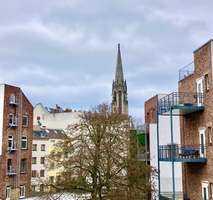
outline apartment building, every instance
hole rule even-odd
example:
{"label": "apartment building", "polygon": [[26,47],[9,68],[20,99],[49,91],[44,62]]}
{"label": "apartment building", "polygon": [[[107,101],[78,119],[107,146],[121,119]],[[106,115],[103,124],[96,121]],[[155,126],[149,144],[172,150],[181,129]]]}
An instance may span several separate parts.
{"label": "apartment building", "polygon": [[11,85],[1,84],[0,87],[0,178],[0,199],[17,199],[26,197],[30,195],[31,168],[31,153],[32,141],[33,119],[33,107],[29,101],[20,88]]}
{"label": "apartment building", "polygon": [[[213,62],[212,58],[213,52],[213,40],[211,40],[194,51],[194,62],[183,68],[179,72],[179,92],[174,92],[160,99],[159,108],[161,114],[169,114],[171,122],[170,124],[171,134],[174,130],[173,125],[173,118],[176,114],[180,116],[181,143],[177,146],[171,139],[172,148],[161,146],[159,147],[160,151],[160,160],[174,163],[175,162],[181,162],[183,169],[183,185],[184,199],[197,200],[208,200],[213,199],[213,145],[213,87]],[[173,182],[174,192],[175,194],[175,185]]]}
{"label": "apartment building", "polygon": [[50,181],[54,183],[59,177],[60,179],[60,172],[62,170],[56,167],[54,162],[49,162],[49,157],[48,157],[51,152],[57,146],[55,146],[58,142],[63,140],[63,137],[65,133],[63,130],[55,129],[49,129],[37,127],[38,128],[34,128],[33,135],[32,156],[32,177],[31,181],[32,189],[32,193],[35,194],[39,192],[44,192],[46,183]]}
{"label": "apartment building", "polygon": [[69,125],[78,123],[80,119],[80,115],[83,113],[75,110],[68,109],[64,109],[57,105],[56,106],[55,108],[49,108],[45,107],[40,103],[39,103],[34,107],[34,111],[33,116],[34,117],[33,121],[33,125],[36,126],[38,125],[41,126],[45,127],[49,129],[61,129],[66,130]]}
{"label": "apartment building", "polygon": [[[171,198],[173,193],[172,182],[172,164],[164,162],[159,162],[158,146],[159,144],[167,146],[171,146],[170,121],[169,116],[158,115],[158,102],[161,98],[165,96],[165,94],[159,94],[152,97],[145,102],[145,119],[147,134],[149,138],[150,163],[150,165],[159,171],[158,176],[154,179],[155,188],[160,194],[163,197]],[[175,194],[176,199],[182,199],[182,170],[181,163],[176,163],[174,167],[175,171],[176,195]],[[180,131],[179,116],[175,116],[173,120],[174,134],[173,132],[174,138],[174,143],[179,145],[180,141]],[[152,199],[157,199],[160,197],[152,195]]]}

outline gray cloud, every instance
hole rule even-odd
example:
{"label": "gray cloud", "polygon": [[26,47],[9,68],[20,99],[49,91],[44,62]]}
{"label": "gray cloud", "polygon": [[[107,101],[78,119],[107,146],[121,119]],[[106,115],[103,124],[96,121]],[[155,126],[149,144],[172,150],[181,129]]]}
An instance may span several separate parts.
{"label": "gray cloud", "polygon": [[125,75],[127,79],[130,107],[130,111],[133,116],[143,118],[143,106],[146,99],[157,93],[164,93],[176,90],[178,77],[178,69],[192,60],[192,52],[202,44],[212,37],[213,29],[211,25],[213,17],[211,10],[213,2],[209,0],[205,2],[190,0],[186,2],[163,0],[154,1],[150,0],[119,0],[115,1],[109,0],[100,1],[96,0],[89,1],[77,0],[53,0],[49,1],[35,0],[10,0],[2,2],[0,10],[0,81],[21,86],[34,104],[42,101],[45,105],[60,104],[78,109],[85,109],[102,102],[111,102],[111,84],[114,77],[116,54],[116,45],[119,41],[122,45],[122,52]]}

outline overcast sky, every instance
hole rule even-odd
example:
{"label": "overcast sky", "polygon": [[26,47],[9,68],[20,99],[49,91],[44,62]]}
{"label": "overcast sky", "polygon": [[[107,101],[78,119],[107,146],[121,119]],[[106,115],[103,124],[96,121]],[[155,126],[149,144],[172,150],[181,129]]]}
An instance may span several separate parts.
{"label": "overcast sky", "polygon": [[143,118],[143,111],[144,101],[157,93],[167,93],[177,89],[178,69],[192,61],[193,51],[205,42],[212,38],[213,28],[212,0],[189,0],[185,1],[174,0],[96,0],[11,0],[2,1],[0,8],[0,82],[14,84],[21,87],[34,105],[40,101],[46,106],[57,104],[67,107],[79,109],[85,109],[103,102],[111,102],[111,86],[115,71],[117,43],[121,44],[124,71],[128,86],[129,109],[131,114],[136,117]]}

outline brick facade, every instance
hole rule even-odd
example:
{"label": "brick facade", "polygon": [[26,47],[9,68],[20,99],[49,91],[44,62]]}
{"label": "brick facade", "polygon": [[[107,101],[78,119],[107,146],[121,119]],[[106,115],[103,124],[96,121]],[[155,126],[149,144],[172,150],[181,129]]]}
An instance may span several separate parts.
{"label": "brick facade", "polygon": [[[2,124],[3,122],[2,133],[2,145],[0,148],[2,148],[2,153],[0,156],[0,178],[1,176],[0,185],[0,199],[6,199],[6,188],[7,186],[11,187],[11,195],[16,192],[18,196],[20,192],[20,186],[25,186],[26,196],[30,195],[31,168],[31,158],[33,122],[33,107],[21,90],[20,88],[8,85],[4,85],[4,94],[3,111],[3,115]],[[13,127],[9,125],[9,115],[12,114],[17,118],[17,126]],[[15,173],[8,175],[8,159],[11,159],[12,163],[11,171]],[[9,146],[8,140],[9,136],[13,138],[12,143],[13,147],[8,150]],[[27,140],[27,145],[25,149],[21,144],[24,136]],[[14,95],[16,103],[9,104],[11,95]],[[24,126],[23,121],[23,116],[26,116],[26,126]]]}
{"label": "brick facade", "polygon": [[180,121],[181,133],[181,141],[182,145],[200,145],[199,136],[199,130],[204,127],[205,133],[206,152],[207,160],[207,164],[183,164],[183,183],[184,193],[192,200],[198,200],[202,199],[202,182],[208,182],[209,186],[209,198],[210,200],[211,192],[211,183],[213,183],[213,148],[211,140],[213,136],[213,99],[212,64],[212,53],[213,41],[211,40],[205,44],[194,52],[194,62],[195,68],[194,73],[185,78],[179,82],[179,92],[185,92],[196,93],[197,89],[196,80],[202,78],[204,94],[204,111],[198,112],[193,113],[182,116]]}
{"label": "brick facade", "polygon": [[152,123],[157,123],[157,115],[156,113],[157,109],[158,95],[154,96],[146,101],[145,104],[145,123],[149,124]]}

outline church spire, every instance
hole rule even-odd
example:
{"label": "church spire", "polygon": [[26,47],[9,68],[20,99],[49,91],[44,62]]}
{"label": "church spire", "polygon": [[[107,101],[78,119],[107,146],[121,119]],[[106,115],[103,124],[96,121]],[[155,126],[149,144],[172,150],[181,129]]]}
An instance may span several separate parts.
{"label": "church spire", "polygon": [[123,82],[124,80],[123,72],[122,61],[120,48],[120,44],[118,44],[117,60],[116,66],[116,70],[115,81],[118,82]]}
{"label": "church spire", "polygon": [[115,78],[112,85],[112,111],[117,113],[122,114],[128,115],[128,106],[127,91],[127,87],[126,80],[124,80],[123,70],[122,63],[121,52],[120,48],[120,44],[118,44],[117,57],[116,69]]}

